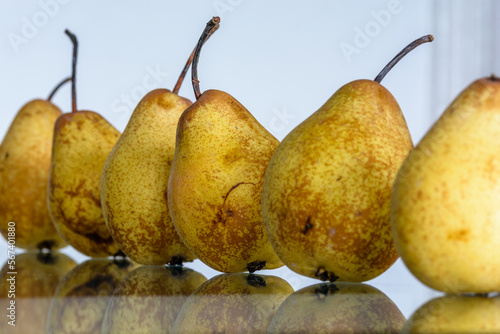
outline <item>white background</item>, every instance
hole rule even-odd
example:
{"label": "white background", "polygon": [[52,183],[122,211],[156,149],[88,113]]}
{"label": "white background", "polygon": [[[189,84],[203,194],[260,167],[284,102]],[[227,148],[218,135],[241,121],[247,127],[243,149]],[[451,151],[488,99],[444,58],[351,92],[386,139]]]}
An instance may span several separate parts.
{"label": "white background", "polygon": [[[0,0],[0,137],[4,136],[12,119],[23,104],[34,98],[45,98],[56,83],[70,74],[72,45],[63,31],[67,28],[77,35],[80,43],[77,84],[79,108],[98,111],[117,128],[123,130],[135,105],[147,91],[159,87],[172,89],[177,77],[207,22],[213,15],[221,16],[221,27],[204,46],[199,65],[200,90],[212,88],[227,91],[249,109],[258,120],[280,140],[298,124],[316,110],[342,85],[359,78],[373,79],[392,57],[415,38],[432,32],[435,42],[421,46],[399,63],[384,79],[383,85],[391,91],[401,106],[416,144],[444,109],[460,91],[477,78],[500,72],[500,1],[372,1],[225,0],[193,1],[100,1],[66,0],[16,1]],[[387,294],[408,318],[421,303],[439,294],[426,288],[413,278],[399,260],[393,267],[370,283]],[[284,277],[296,290],[318,281],[301,277],[283,268],[267,273]],[[70,111],[70,86],[62,89],[53,101],[65,111]],[[211,277],[218,274],[197,261],[188,265]],[[189,78],[181,88],[180,95],[195,100]],[[78,262],[86,258],[69,247],[63,250]],[[5,240],[0,240],[0,262],[4,262],[7,252]],[[341,50],[350,47],[357,49],[350,56]]]}

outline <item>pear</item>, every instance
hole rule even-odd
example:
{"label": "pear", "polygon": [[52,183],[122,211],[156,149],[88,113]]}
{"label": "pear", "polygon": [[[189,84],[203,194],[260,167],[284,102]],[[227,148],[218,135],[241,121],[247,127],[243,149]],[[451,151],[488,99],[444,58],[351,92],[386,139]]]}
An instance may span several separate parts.
{"label": "pear", "polygon": [[[0,306],[2,310],[7,310],[0,324],[0,333],[37,333],[46,328],[47,317],[50,304],[58,285],[65,275],[76,266],[75,261],[66,255],[55,251],[49,253],[45,252],[27,251],[29,252],[17,254],[14,261],[8,260],[0,271]],[[9,309],[11,300],[15,302],[13,312],[15,316],[11,318]],[[14,320],[15,327],[7,323]]]}
{"label": "pear", "polygon": [[414,313],[404,326],[401,333],[500,333],[500,296],[489,297],[483,296],[447,295],[432,300],[423,305]]}
{"label": "pear", "polygon": [[194,88],[197,101],[184,111],[179,120],[176,136],[176,145],[168,185],[168,205],[173,222],[181,238],[189,249],[204,263],[216,270],[223,272],[240,272],[248,270],[252,272],[263,268],[272,269],[283,265],[270,245],[263,225],[260,205],[263,180],[266,166],[279,142],[254,118],[246,108],[229,94],[216,90],[209,90],[200,95],[197,77],[197,63],[201,47],[206,39],[218,26],[219,18],[214,18],[207,26],[199,41],[194,57],[192,71]]}
{"label": "pear", "polygon": [[418,44],[431,40],[430,36],[425,36],[407,47],[387,65],[375,81],[367,80],[357,80],[349,83],[337,90],[323,106],[289,133],[281,142],[268,165],[263,186],[262,211],[264,222],[269,239],[279,257],[291,270],[302,275],[324,280],[360,282],[372,279],[387,270],[398,257],[392,241],[389,210],[392,185],[400,165],[413,146],[407,125],[398,103],[389,91],[379,83],[387,71],[403,56]]}
{"label": "pear", "polygon": [[480,293],[500,291],[500,209],[497,202],[500,195],[500,159],[498,155],[500,144],[500,130],[495,126],[500,119],[500,79],[493,77],[476,80],[454,100],[406,159],[399,172],[394,187],[391,210],[393,234],[396,248],[407,267],[421,282],[434,289],[449,293],[473,292]]}
{"label": "pear", "polygon": [[75,36],[66,31],[74,43],[73,81],[73,112],[63,114],[57,119],[54,129],[53,148],[47,190],[47,197],[49,212],[55,227],[66,242],[85,255],[92,257],[106,257],[117,253],[119,248],[112,238],[103,218],[100,197],[100,187],[101,173],[107,157],[120,136],[120,132],[113,127],[110,123],[97,113],[90,111],[77,111],[76,104],[75,81],[77,44]]}
{"label": "pear", "polygon": [[295,292],[282,303],[272,320],[268,333],[399,333],[404,324],[406,319],[395,304],[381,291],[367,284],[355,283],[341,283],[325,283],[312,285]]}
{"label": "pear", "polygon": [[61,110],[51,102],[51,98],[60,86],[69,80],[65,79],[53,91],[47,100],[37,99],[30,101],[20,109],[9,128],[0,146],[0,231],[7,240],[15,235],[15,246],[23,249],[52,248],[56,249],[66,246],[64,240],[60,237],[53,224],[48,211],[46,192],[50,165],[54,123],[61,114]]}
{"label": "pear", "polygon": [[270,322],[279,306],[293,291],[292,287],[284,280],[278,277],[250,274],[235,273],[216,276],[203,284],[188,298],[178,315],[172,333],[267,333]]}
{"label": "pear", "polygon": [[109,333],[170,333],[175,320],[185,301],[206,279],[203,275],[195,271],[178,266],[142,266],[129,273],[119,284],[108,303],[102,327],[102,334]]}
{"label": "pear", "polygon": [[125,276],[137,267],[133,262],[117,258],[113,260],[109,259],[94,259],[88,260],[80,264],[68,273],[60,282],[51,301],[47,322],[47,329],[46,333],[70,333],[74,334],[79,333],[101,333],[102,324],[108,302],[114,291]]}
{"label": "pear", "polygon": [[175,229],[168,210],[167,197],[168,178],[175,148],[175,132],[180,115],[192,102],[177,95],[185,73],[191,62],[190,57],[173,92],[166,89],[156,89],[144,96],[135,109],[123,133],[106,160],[101,179],[101,203],[105,222],[113,238],[127,256],[135,262],[147,265],[178,264],[195,259],[195,255],[183,244]]}

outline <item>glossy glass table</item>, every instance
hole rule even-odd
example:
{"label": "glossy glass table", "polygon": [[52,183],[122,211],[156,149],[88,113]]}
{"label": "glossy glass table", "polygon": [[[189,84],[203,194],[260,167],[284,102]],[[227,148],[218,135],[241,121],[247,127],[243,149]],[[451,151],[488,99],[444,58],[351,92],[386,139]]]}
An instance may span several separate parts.
{"label": "glossy glass table", "polygon": [[423,286],[410,275],[399,261],[381,277],[364,284],[338,282],[327,283],[297,275],[286,268],[258,272],[254,274],[220,274],[196,261],[185,266],[140,266],[123,259],[90,259],[77,263],[64,253],[28,253],[16,254],[14,267],[6,261],[1,271],[0,294],[0,308],[3,314],[0,323],[0,333],[267,333],[459,333],[500,333],[500,297],[497,293],[480,296],[468,295],[452,296],[433,291]]}

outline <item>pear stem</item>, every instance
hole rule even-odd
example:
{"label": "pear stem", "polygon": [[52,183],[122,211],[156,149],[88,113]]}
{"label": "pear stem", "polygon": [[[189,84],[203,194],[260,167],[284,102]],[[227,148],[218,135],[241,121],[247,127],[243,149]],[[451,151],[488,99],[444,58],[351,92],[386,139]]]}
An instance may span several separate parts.
{"label": "pear stem", "polygon": [[197,71],[197,67],[202,46],[214,32],[218,29],[220,21],[220,17],[213,17],[207,24],[201,36],[195,49],[192,65],[192,83],[196,99],[198,100],[201,95],[200,91]]}
{"label": "pear stem", "polygon": [[69,37],[71,40],[73,44],[72,68],[72,73],[71,77],[72,85],[72,112],[76,112],[77,111],[76,88],[76,68],[78,49],[78,42],[76,36],[67,29],[66,28],[65,32]]}
{"label": "pear stem", "polygon": [[489,76],[490,81],[499,82],[500,82],[500,77],[494,76],[496,75],[492,73],[490,77]]}
{"label": "pear stem", "polygon": [[47,99],[49,102],[51,101],[53,97],[62,86],[68,82],[72,80],[71,77],[68,77],[63,80],[52,90]]}
{"label": "pear stem", "polygon": [[172,92],[175,94],[178,94],[186,74],[189,68],[190,67],[194,57],[194,55],[196,48],[192,50],[192,52],[185,65],[174,87]]}
{"label": "pear stem", "polygon": [[373,81],[380,83],[389,71],[404,57],[410,52],[418,46],[425,43],[434,41],[433,35],[426,35],[417,39],[409,44],[390,61],[377,76]]}

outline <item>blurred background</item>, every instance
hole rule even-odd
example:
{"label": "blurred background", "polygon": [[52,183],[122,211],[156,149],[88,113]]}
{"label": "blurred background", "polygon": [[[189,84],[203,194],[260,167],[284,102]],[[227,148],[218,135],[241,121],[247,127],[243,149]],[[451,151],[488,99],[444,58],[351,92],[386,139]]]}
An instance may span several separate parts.
{"label": "blurred background", "polygon": [[[201,91],[211,88],[227,91],[238,100],[272,133],[280,140],[298,124],[316,110],[341,86],[355,79],[372,79],[407,44],[424,34],[434,34],[435,42],[420,46],[398,64],[381,83],[392,92],[400,105],[416,144],[456,95],[475,79],[495,73],[500,76],[500,0],[466,1],[462,0],[420,1],[375,0],[354,1],[242,0],[140,1],[116,0],[32,0],[18,1],[0,0],[0,138],[4,135],[17,111],[28,101],[35,98],[45,98],[59,81],[70,74],[72,45],[63,31],[67,28],[77,35],[80,43],[77,77],[78,108],[99,112],[119,130],[123,130],[135,106],[148,91],[159,87],[172,89],[181,70],[207,22],[213,16],[221,16],[220,28],[205,45],[198,66]],[[407,270],[399,260],[394,266],[381,276],[369,282],[387,294],[407,317],[426,300],[439,294],[421,285]],[[285,278],[295,290],[316,282],[282,268],[268,273]],[[70,111],[70,90],[68,86],[63,88],[53,100],[63,111]],[[217,273],[196,260],[189,266],[212,278]],[[179,94],[194,101],[191,84],[187,78]],[[63,251],[80,263],[86,258],[68,246]],[[5,262],[8,253],[4,239],[0,241],[0,263]]]}

